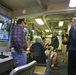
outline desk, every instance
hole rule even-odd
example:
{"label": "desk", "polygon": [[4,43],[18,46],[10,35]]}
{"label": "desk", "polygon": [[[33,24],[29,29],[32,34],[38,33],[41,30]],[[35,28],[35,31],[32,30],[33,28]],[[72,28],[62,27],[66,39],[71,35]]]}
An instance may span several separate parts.
{"label": "desk", "polygon": [[[14,62],[12,56],[11,57],[11,52],[7,53],[4,53],[4,55],[8,55],[8,57],[6,58],[1,59],[0,57],[0,74],[5,72],[9,70],[12,70],[14,66]],[[30,51],[26,51],[27,54],[29,58],[28,57],[28,62],[30,59]]]}
{"label": "desk", "polygon": [[0,59],[0,74],[9,70],[13,69],[13,60],[12,56],[9,56],[9,57],[2,59]]}

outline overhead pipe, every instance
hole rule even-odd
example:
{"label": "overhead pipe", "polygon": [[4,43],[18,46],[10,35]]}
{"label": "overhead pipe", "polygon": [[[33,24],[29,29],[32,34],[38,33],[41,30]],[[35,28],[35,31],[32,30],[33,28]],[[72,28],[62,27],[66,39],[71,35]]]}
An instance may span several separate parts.
{"label": "overhead pipe", "polygon": [[46,19],[46,15],[44,15],[43,18],[44,22],[51,33],[51,30],[48,24],[47,23],[45,17]]}

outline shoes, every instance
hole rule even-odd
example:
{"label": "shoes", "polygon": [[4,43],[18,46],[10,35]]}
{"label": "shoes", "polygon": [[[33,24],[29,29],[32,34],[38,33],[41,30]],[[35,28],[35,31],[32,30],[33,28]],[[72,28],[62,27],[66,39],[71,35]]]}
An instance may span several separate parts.
{"label": "shoes", "polygon": [[60,67],[52,66],[50,67],[54,70],[58,70],[59,68]]}
{"label": "shoes", "polygon": [[66,64],[67,61],[63,59],[62,58],[61,62],[65,62]]}
{"label": "shoes", "polygon": [[65,63],[68,61],[64,60]]}
{"label": "shoes", "polygon": [[60,65],[58,64],[53,65],[56,67],[60,67]]}

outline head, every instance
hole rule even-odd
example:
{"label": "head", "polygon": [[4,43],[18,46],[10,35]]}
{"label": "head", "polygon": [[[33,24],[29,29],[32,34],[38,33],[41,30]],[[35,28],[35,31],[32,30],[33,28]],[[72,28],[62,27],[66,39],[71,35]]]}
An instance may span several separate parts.
{"label": "head", "polygon": [[66,34],[67,33],[67,29],[63,29],[63,34]]}
{"label": "head", "polygon": [[39,36],[35,38],[35,42],[41,43],[42,41],[41,37]]}
{"label": "head", "polygon": [[24,19],[18,19],[17,24],[20,25],[23,29],[24,27],[26,23],[25,24]]}
{"label": "head", "polygon": [[56,35],[56,33],[54,31],[52,34],[52,37]]}
{"label": "head", "polygon": [[74,14],[72,20],[73,23],[76,23],[76,14]]}

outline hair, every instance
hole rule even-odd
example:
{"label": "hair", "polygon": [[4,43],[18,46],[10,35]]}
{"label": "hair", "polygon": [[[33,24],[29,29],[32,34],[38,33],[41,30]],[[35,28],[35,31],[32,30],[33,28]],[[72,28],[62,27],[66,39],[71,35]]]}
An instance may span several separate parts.
{"label": "hair", "polygon": [[41,43],[42,41],[41,37],[39,36],[35,38],[35,42],[37,42]]}
{"label": "hair", "polygon": [[67,29],[62,29],[65,30],[67,33]]}
{"label": "hair", "polygon": [[24,22],[24,19],[18,19],[17,24],[22,24],[20,23]]}

